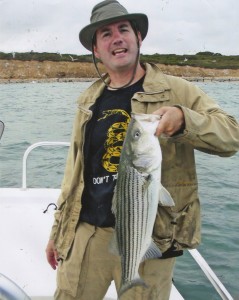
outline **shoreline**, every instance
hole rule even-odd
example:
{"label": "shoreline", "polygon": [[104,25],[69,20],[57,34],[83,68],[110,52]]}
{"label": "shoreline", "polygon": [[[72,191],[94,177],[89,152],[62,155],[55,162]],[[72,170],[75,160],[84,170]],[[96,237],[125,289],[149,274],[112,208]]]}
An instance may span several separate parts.
{"label": "shoreline", "polygon": [[[0,84],[10,84],[35,83],[55,83],[53,82],[59,83],[80,82],[93,82],[100,78],[87,78],[81,77],[83,78],[43,78],[39,79],[39,78],[18,79],[14,78],[8,79],[0,79]],[[192,76],[188,77],[180,76],[176,76],[188,81],[193,82],[239,82],[239,77],[196,77]]]}
{"label": "shoreline", "polygon": [[[98,76],[93,63],[87,62],[58,62],[46,61],[40,62],[40,61],[0,60],[0,84],[17,83],[37,83],[60,82],[92,82],[96,80]],[[223,82],[227,81],[230,82],[239,81],[239,69],[213,69],[197,67],[172,65],[156,64],[159,69],[165,74],[182,78],[191,81],[216,81]],[[104,67],[99,62],[98,66],[101,73],[105,72]]]}

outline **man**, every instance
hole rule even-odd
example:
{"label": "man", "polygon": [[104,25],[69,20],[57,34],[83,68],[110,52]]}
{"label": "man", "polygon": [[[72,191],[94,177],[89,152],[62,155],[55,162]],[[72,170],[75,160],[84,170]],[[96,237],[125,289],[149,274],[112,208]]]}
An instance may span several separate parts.
{"label": "man", "polygon": [[239,128],[235,119],[223,112],[215,102],[198,88],[184,80],[162,74],[156,66],[139,62],[139,50],[148,29],[148,20],[145,14],[130,14],[116,0],[106,0],[95,6],[92,11],[91,24],[83,28],[80,33],[80,41],[87,49],[92,51],[94,63],[98,71],[96,58],[102,62],[107,72],[101,79],[93,83],[79,98],[79,109],[76,114],[71,143],[55,220],[46,252],[48,261],[55,270],[58,264],[56,299],[92,299],[97,300],[103,298],[112,280],[114,280],[118,291],[121,277],[120,258],[110,253],[108,248],[114,229],[114,217],[111,211],[111,204],[121,149],[131,112],[158,114],[162,116],[156,132],[159,137],[163,155],[162,170],[162,184],[170,192],[175,203],[175,208],[159,207],[154,227],[153,238],[163,254],[161,259],[147,260],[140,265],[140,274],[148,287],[134,287],[124,293],[120,299],[169,299],[171,287],[175,257],[181,255],[184,248],[195,248],[200,242],[200,207],[197,190],[197,182],[194,158],[194,149],[225,157],[233,155],[239,148]]}

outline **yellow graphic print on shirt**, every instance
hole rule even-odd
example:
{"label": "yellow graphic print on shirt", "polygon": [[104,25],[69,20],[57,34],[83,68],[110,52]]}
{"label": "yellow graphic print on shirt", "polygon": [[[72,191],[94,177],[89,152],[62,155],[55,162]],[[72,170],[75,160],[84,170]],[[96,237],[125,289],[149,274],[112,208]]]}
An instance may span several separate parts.
{"label": "yellow graphic print on shirt", "polygon": [[104,149],[105,147],[106,152],[103,156],[102,161],[102,166],[109,172],[117,172],[118,168],[118,163],[122,148],[123,143],[126,133],[127,128],[130,121],[130,116],[126,111],[118,109],[115,109],[111,110],[107,110],[103,112],[103,117],[97,120],[99,121],[103,119],[105,119],[115,114],[119,114],[125,116],[125,122],[117,122],[111,125],[108,130],[107,133],[107,138],[104,144]]}

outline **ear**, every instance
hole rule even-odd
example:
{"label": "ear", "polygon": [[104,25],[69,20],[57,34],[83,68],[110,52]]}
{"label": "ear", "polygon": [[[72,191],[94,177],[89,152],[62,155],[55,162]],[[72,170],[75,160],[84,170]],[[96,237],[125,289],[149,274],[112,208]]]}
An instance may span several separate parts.
{"label": "ear", "polygon": [[95,44],[93,47],[94,54],[96,58],[100,59],[100,55],[97,49],[97,47]]}
{"label": "ear", "polygon": [[137,35],[138,34],[139,45],[141,48],[142,42],[142,37],[140,32],[138,31]]}

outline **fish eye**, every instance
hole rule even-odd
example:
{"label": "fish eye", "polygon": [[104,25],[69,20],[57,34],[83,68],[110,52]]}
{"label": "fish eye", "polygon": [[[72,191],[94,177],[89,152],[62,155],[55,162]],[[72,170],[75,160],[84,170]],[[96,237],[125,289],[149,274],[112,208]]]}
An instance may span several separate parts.
{"label": "fish eye", "polygon": [[139,138],[141,135],[140,131],[135,131],[134,133],[134,137],[135,139],[139,139]]}

